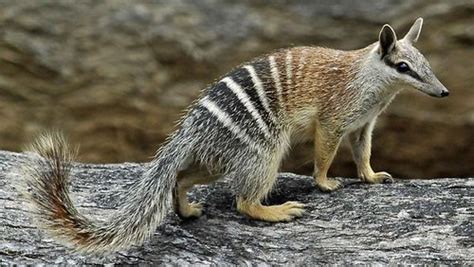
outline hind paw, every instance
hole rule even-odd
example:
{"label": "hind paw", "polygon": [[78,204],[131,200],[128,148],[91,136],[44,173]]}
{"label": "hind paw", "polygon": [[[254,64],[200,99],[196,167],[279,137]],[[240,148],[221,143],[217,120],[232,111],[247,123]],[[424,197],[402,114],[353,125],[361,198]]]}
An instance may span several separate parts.
{"label": "hind paw", "polygon": [[193,202],[186,205],[181,205],[179,209],[178,215],[182,218],[198,218],[202,215],[203,207],[201,203],[197,203]]}
{"label": "hind paw", "polygon": [[284,222],[291,221],[297,217],[301,217],[305,211],[304,209],[305,205],[299,202],[291,201],[285,203],[280,205],[276,205],[266,206],[259,203],[251,203],[244,201],[239,201],[237,207],[240,212],[254,219],[271,222]]}
{"label": "hind paw", "polygon": [[366,176],[363,177],[362,180],[368,183],[376,184],[379,183],[393,183],[394,181],[393,177],[388,173],[386,172],[379,172]]}
{"label": "hind paw", "polygon": [[334,179],[326,178],[327,179],[316,180],[316,183],[319,189],[324,192],[331,192],[343,187],[342,183],[341,182]]}

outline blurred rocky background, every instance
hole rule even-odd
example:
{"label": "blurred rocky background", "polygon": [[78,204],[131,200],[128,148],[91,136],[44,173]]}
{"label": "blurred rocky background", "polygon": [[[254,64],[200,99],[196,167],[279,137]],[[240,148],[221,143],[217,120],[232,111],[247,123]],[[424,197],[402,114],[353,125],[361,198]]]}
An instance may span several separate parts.
{"label": "blurred rocky background", "polygon": [[[113,0],[0,0],[0,149],[18,151],[42,131],[53,128],[64,130],[74,145],[80,145],[80,161],[92,162],[147,161],[173,129],[182,112],[206,85],[241,62],[277,48],[299,45],[314,45],[345,49],[361,48],[377,40],[378,32],[383,23],[390,23],[401,37],[417,17],[423,17],[425,21],[418,47],[426,56],[440,79],[452,92],[449,98],[435,99],[414,91],[403,92],[380,119],[374,135],[373,164],[375,169],[388,171],[399,177],[462,177],[474,175],[474,66],[474,0],[455,0],[451,1],[383,0],[352,1],[334,0],[249,0],[235,1],[225,0],[177,1]],[[312,172],[311,144],[305,144],[295,148],[284,165],[284,170],[307,174]],[[354,176],[356,172],[347,147],[342,147],[331,170],[332,175]]]}

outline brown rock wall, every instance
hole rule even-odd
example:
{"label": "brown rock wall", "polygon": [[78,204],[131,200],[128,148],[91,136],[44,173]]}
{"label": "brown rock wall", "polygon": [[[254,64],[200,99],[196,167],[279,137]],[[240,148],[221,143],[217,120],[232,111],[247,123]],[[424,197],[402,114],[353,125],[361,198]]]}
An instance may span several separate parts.
{"label": "brown rock wall", "polygon": [[[474,173],[473,132],[474,117],[473,32],[474,6],[471,1],[354,1],[255,1],[104,1],[86,0],[82,1],[54,0],[30,1],[7,0],[0,2],[0,142],[0,148],[17,151],[41,131],[51,128],[64,129],[74,144],[81,146],[81,160],[91,162],[147,161],[174,126],[182,111],[207,84],[243,61],[276,48],[294,45],[319,45],[344,49],[358,48],[376,40],[379,27],[389,21],[401,35],[418,15],[426,19],[419,46],[431,62],[435,71],[453,94],[447,99],[433,99],[415,92],[406,92],[400,95],[381,119],[375,135],[374,152],[374,166],[404,177],[466,176]],[[310,145],[303,145],[300,153],[290,156],[285,169],[311,173]],[[355,175],[348,151],[342,150],[332,172],[339,175]]]}

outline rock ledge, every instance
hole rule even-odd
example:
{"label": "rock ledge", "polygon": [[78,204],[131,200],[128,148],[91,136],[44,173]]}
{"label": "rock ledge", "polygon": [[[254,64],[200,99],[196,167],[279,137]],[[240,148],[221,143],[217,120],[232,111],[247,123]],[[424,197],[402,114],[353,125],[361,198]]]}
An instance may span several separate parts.
{"label": "rock ledge", "polygon": [[[287,173],[280,174],[277,187],[268,203],[279,203],[289,200],[301,201],[308,204],[306,216],[293,222],[274,224],[249,220],[236,212],[234,200],[225,180],[214,185],[197,187],[190,196],[205,203],[205,214],[197,220],[183,221],[172,214],[145,245],[104,257],[87,257],[75,254],[52,240],[35,226],[16,189],[20,177],[10,174],[11,168],[26,160],[25,154],[0,151],[0,264],[107,264],[151,264],[240,264],[261,263],[265,264],[358,263],[419,263],[474,264],[474,241],[473,196],[474,178],[400,181],[394,184],[370,185],[359,183],[354,179],[343,179],[346,186],[342,190],[329,194],[320,193],[314,186],[311,178]],[[73,198],[79,209],[89,216],[104,218],[116,209],[128,188],[143,170],[144,166],[139,164],[125,163],[123,164],[97,165],[77,164],[74,169],[75,178],[72,182]]]}

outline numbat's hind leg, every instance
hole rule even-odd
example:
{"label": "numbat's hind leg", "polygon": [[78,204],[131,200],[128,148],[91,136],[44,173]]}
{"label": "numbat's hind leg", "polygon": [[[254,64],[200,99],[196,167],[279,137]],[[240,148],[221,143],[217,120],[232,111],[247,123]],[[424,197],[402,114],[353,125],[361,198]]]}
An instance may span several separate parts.
{"label": "numbat's hind leg", "polygon": [[[290,221],[297,217],[301,217],[304,212],[304,204],[297,202],[290,201],[280,205],[276,205],[266,206],[261,204],[261,200],[265,198],[271,190],[278,174],[278,169],[280,158],[278,157],[267,165],[261,166],[261,171],[257,168],[251,173],[243,173],[237,176],[241,179],[251,179],[241,185],[238,191],[237,204],[237,208],[239,212],[248,216],[251,218],[264,221],[275,222]],[[263,179],[257,179],[260,177],[267,177]]]}
{"label": "numbat's hind leg", "polygon": [[175,212],[182,218],[199,218],[202,214],[202,204],[192,202],[191,204],[188,200],[187,193],[196,184],[207,184],[211,183],[216,180],[218,176],[209,174],[208,172],[195,166],[191,168],[183,171],[179,173],[178,177],[178,181],[173,195],[174,207]]}
{"label": "numbat's hind leg", "polygon": [[285,141],[275,143],[274,151],[265,156],[249,153],[246,154],[254,157],[247,156],[240,166],[251,166],[251,168],[242,168],[238,169],[233,173],[227,176],[233,180],[236,191],[237,199],[237,211],[254,219],[271,222],[275,222],[290,221],[297,217],[301,217],[304,212],[304,204],[297,202],[290,201],[279,205],[266,206],[261,204],[261,200],[268,196],[272,189],[278,175],[278,171],[285,149]]}
{"label": "numbat's hind leg", "polygon": [[237,207],[238,211],[254,219],[265,221],[273,222],[277,222],[290,221],[297,217],[301,217],[304,212],[304,204],[298,202],[290,201],[280,205],[275,205],[267,206],[263,205],[259,202],[250,202],[246,201],[241,198],[238,198],[237,203]]}

